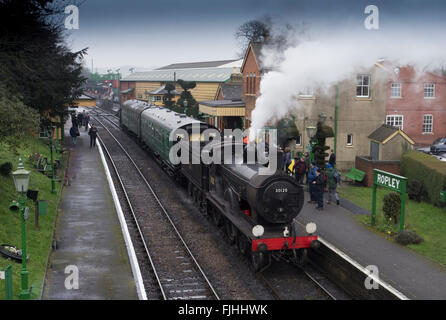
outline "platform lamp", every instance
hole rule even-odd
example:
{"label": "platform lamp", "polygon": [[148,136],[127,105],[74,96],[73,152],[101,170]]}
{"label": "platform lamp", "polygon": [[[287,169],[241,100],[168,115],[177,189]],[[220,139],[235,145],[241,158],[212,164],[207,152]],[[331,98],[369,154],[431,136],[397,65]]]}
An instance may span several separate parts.
{"label": "platform lamp", "polygon": [[309,138],[309,144],[307,147],[308,152],[309,150],[310,156],[310,163],[313,161],[314,157],[313,151],[312,151],[314,146],[316,143],[313,139],[317,131],[317,127],[316,127],[312,125],[312,121],[310,121],[310,125],[305,128],[308,136]]}
{"label": "platform lamp", "polygon": [[56,193],[55,182],[54,162],[53,155],[53,148],[54,150],[53,141],[53,137],[52,126],[48,131],[48,137],[50,142],[49,147],[50,145],[50,157],[52,174],[51,179],[51,193],[55,194]]}
{"label": "platform lamp", "polygon": [[28,300],[30,297],[30,291],[28,288],[28,273],[26,263],[26,224],[25,220],[27,219],[27,213],[29,209],[25,207],[26,203],[26,195],[28,190],[30,175],[30,171],[24,169],[24,167],[21,158],[19,160],[18,169],[12,173],[13,178],[16,190],[20,194],[19,199],[19,203],[14,202],[10,205],[10,209],[12,212],[16,212],[20,210],[21,216],[22,244],[22,260],[21,283],[21,291],[18,297],[23,300]]}

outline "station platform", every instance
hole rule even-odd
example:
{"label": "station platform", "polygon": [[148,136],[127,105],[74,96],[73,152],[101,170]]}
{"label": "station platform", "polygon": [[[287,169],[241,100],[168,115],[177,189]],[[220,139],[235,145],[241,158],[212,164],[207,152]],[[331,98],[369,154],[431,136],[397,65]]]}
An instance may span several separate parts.
{"label": "station platform", "polygon": [[[90,141],[88,133],[82,127],[75,147],[68,132],[72,122],[68,120],[66,125],[64,146],[70,153],[69,166],[68,171],[69,185],[65,185],[61,197],[55,233],[57,241],[57,249],[52,252],[49,261],[43,289],[42,298],[48,300],[59,299],[105,300],[103,299],[137,300],[138,296],[134,278],[119,220],[100,155],[97,147],[89,148]],[[78,272],[78,288],[74,287],[75,268]]]}
{"label": "station platform", "polygon": [[442,300],[446,299],[446,268],[435,262],[405,247],[386,239],[385,237],[368,229],[354,218],[354,214],[367,214],[367,211],[363,210],[341,200],[341,205],[332,204],[326,205],[326,193],[324,197],[324,210],[320,211],[316,210],[314,205],[308,203],[309,195],[306,191],[304,208],[296,219],[301,223],[315,222],[318,229],[317,233],[323,240],[328,242],[364,267],[372,265],[377,267],[379,272],[379,278],[384,281],[402,294],[402,298],[415,299],[425,299]]}

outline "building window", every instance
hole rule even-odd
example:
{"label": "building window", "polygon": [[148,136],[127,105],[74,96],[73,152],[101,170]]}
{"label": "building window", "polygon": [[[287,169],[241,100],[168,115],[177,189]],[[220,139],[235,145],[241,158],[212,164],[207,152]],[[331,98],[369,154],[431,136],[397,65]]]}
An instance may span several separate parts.
{"label": "building window", "polygon": [[433,83],[425,83],[424,86],[424,98],[435,98],[435,84]]}
{"label": "building window", "polygon": [[401,92],[401,83],[391,83],[391,87],[390,96],[392,98],[400,98],[402,97]]}
{"label": "building window", "polygon": [[313,89],[308,87],[303,90],[299,92],[299,98],[312,98],[314,94],[313,93]]}
{"label": "building window", "polygon": [[302,135],[298,135],[296,138],[296,145],[298,146],[302,146]]}
{"label": "building window", "polygon": [[353,145],[353,134],[347,134],[347,146],[349,146]]}
{"label": "building window", "polygon": [[423,117],[422,133],[432,133],[433,131],[433,115],[427,114],[426,113]]}
{"label": "building window", "polygon": [[363,75],[357,75],[356,95],[357,97],[362,98],[366,98],[370,97],[370,75],[361,74]]}
{"label": "building window", "polygon": [[392,126],[399,128],[401,130],[403,130],[403,115],[388,115],[386,118],[386,124]]}
{"label": "building window", "polygon": [[249,93],[249,73],[247,73],[246,76],[246,93]]}
{"label": "building window", "polygon": [[256,75],[257,74],[253,73],[253,79],[252,77],[253,81],[253,92],[251,92],[255,94],[256,92]]}

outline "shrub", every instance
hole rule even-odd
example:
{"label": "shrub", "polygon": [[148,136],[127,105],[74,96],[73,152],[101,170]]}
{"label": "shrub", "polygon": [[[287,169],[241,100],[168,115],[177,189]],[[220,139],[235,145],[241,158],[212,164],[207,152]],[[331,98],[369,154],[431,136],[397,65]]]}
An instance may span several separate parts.
{"label": "shrub", "polygon": [[401,197],[399,193],[393,192],[391,192],[384,196],[383,201],[384,202],[383,207],[383,212],[386,219],[386,221],[391,221],[393,225],[399,222],[401,206]]}
{"label": "shrub", "polygon": [[418,235],[415,231],[408,230],[404,230],[400,232],[399,232],[396,238],[394,239],[398,242],[397,243],[404,245],[413,244],[418,244],[424,241],[424,239]]}
{"label": "shrub", "polygon": [[419,202],[428,200],[428,198],[426,188],[423,183],[417,180],[413,180],[409,182],[407,191],[409,196],[409,199]]}
{"label": "shrub", "polygon": [[411,151],[404,155],[403,155],[401,163],[401,174],[408,178],[410,184],[413,180],[417,180],[425,186],[429,202],[437,206],[445,205],[440,202],[440,191],[446,189],[446,164],[432,156],[416,151]]}
{"label": "shrub", "polygon": [[13,167],[11,162],[6,162],[1,165],[0,166],[0,174],[6,177],[7,176],[9,176],[12,171],[12,169]]}

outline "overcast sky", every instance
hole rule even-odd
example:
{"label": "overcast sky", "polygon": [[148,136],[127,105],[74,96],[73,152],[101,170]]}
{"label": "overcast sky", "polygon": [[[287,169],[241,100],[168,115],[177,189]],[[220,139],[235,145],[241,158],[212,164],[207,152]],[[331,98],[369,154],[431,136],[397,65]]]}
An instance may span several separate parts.
{"label": "overcast sky", "polygon": [[[323,35],[335,38],[351,34],[353,42],[355,37],[368,37],[376,39],[383,35],[392,36],[398,41],[399,35],[404,34],[430,38],[434,41],[444,41],[446,1],[442,0],[391,0],[223,0],[171,0],[167,1],[141,0],[86,0],[79,8],[79,30],[72,30],[67,41],[73,50],[89,47],[85,63],[90,68],[93,59],[95,70],[114,69],[123,66],[135,66],[149,69],[173,63],[212,60],[220,60],[236,58],[239,50],[234,34],[238,26],[249,20],[261,17],[267,14],[279,25],[286,23],[297,25],[305,22],[313,36]],[[379,10],[379,30],[367,30],[364,25],[364,21],[368,15],[363,12],[367,5],[376,5]]]}

